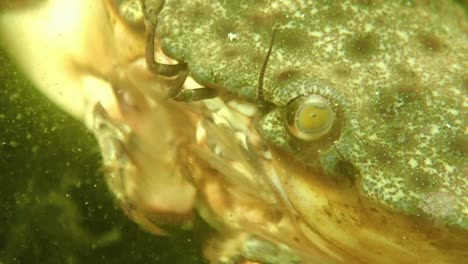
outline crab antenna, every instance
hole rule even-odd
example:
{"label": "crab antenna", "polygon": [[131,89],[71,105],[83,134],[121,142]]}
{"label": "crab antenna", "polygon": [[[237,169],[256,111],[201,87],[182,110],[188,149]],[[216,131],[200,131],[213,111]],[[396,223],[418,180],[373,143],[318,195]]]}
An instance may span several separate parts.
{"label": "crab antenna", "polygon": [[265,110],[266,106],[265,98],[264,100],[263,85],[264,77],[266,69],[272,49],[276,33],[277,28],[275,27],[273,30],[270,45],[264,61],[261,69],[258,82],[257,93],[256,102],[259,110],[262,114]]}

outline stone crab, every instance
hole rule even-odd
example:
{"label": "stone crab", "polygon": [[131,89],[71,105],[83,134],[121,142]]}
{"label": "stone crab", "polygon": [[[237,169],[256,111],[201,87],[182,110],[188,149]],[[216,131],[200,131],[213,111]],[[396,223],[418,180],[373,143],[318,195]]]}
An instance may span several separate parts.
{"label": "stone crab", "polygon": [[[217,236],[208,242],[205,253],[210,262],[219,263],[454,263],[468,259],[468,193],[466,152],[467,138],[466,116],[468,77],[468,40],[466,16],[456,2],[447,1],[238,1],[182,0],[110,1],[79,1],[71,8],[57,0],[48,3],[59,7],[57,28],[44,27],[48,38],[33,34],[21,12],[3,15],[3,21],[18,21],[14,32],[2,22],[2,33],[11,38],[12,52],[42,90],[71,113],[82,119],[95,134],[100,144],[109,187],[128,216],[149,232],[164,235],[173,225],[190,228],[197,214],[217,231]],[[35,43],[63,46],[64,39],[69,40],[64,48],[52,51],[47,57],[24,45],[29,35]],[[24,39],[11,37],[17,30],[23,30]],[[36,15],[35,22],[48,19]],[[48,67],[34,67],[39,61]]]}

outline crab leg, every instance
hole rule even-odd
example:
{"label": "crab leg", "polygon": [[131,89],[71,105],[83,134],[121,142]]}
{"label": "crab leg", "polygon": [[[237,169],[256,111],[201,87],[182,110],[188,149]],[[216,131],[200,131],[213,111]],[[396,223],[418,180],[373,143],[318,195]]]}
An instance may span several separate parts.
{"label": "crab leg", "polygon": [[160,12],[164,4],[165,0],[147,0],[145,1],[141,1],[143,7],[145,18],[146,40],[145,57],[148,70],[156,74],[168,77],[176,77],[174,81],[175,85],[169,92],[167,98],[171,98],[177,101],[188,102],[196,101],[213,98],[217,96],[217,93],[215,89],[205,87],[201,87],[196,89],[183,90],[183,84],[188,74],[187,64],[180,62],[177,64],[165,64],[156,62],[154,54],[155,44],[155,34],[157,23],[157,16]]}
{"label": "crab leg", "polygon": [[203,100],[207,99],[214,98],[218,95],[216,90],[211,88],[201,87],[200,88],[183,90],[179,93],[173,98],[175,101],[188,102]]}
{"label": "crab leg", "polygon": [[183,63],[173,64],[165,64],[156,62],[154,55],[155,41],[155,32],[157,24],[157,14],[161,11],[164,1],[142,1],[144,13],[145,13],[146,44],[145,55],[148,70],[156,74],[168,77],[173,77],[178,75],[187,70],[187,66]]}
{"label": "crab leg", "polygon": [[187,68],[185,64],[181,63],[170,65],[172,64],[164,64],[156,62],[154,56],[154,42],[156,25],[151,23],[150,21],[145,21],[146,35],[146,47],[145,51],[147,66],[150,71],[156,74],[161,75],[168,77],[172,77],[176,76],[182,72],[186,71]]}

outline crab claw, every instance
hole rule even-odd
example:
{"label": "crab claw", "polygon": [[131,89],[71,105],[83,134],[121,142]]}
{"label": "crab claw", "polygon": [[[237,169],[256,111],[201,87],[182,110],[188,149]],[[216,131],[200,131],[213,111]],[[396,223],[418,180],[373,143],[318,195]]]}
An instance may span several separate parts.
{"label": "crab claw", "polygon": [[[187,180],[190,176],[186,174],[183,164],[184,163],[182,150],[172,146],[181,146],[179,140],[174,137],[175,133],[169,129],[161,129],[161,127],[169,128],[168,113],[160,106],[154,106],[153,111],[143,112],[139,111],[138,122],[134,122],[135,126],[131,127],[132,123],[124,123],[111,117],[99,103],[94,110],[94,124],[93,131],[97,138],[101,147],[106,174],[106,178],[110,187],[121,206],[127,214],[131,218],[145,229],[155,234],[165,234],[159,226],[169,224],[190,224],[196,193],[195,189]],[[126,118],[136,118],[131,114],[127,108]]]}
{"label": "crab claw", "polygon": [[[74,1],[51,0],[22,8],[18,8],[0,15],[0,32],[11,55],[42,92],[73,116],[85,122],[95,135],[101,147],[106,178],[111,190],[115,195],[117,201],[128,215],[145,229],[158,235],[165,232],[159,227],[168,223],[181,224],[190,223],[196,196],[196,192],[185,169],[184,144],[188,139],[191,121],[187,116],[177,112],[177,107],[169,112],[167,108],[172,103],[164,99],[169,89],[164,80],[160,80],[146,69],[144,49],[145,43],[144,39],[127,37],[134,33],[119,21],[110,1],[105,2],[92,0]],[[186,124],[185,131],[174,131],[179,127],[175,122]],[[147,100],[140,92],[151,93]]]}

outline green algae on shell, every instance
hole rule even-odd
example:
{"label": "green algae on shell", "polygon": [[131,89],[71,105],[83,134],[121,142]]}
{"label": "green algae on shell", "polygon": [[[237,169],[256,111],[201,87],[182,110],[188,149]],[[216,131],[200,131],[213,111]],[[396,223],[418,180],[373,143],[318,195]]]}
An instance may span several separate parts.
{"label": "green algae on shell", "polygon": [[[254,101],[258,74],[274,25],[279,28],[265,78],[265,99],[280,108],[296,97],[306,93],[331,94],[339,98],[338,105],[344,113],[345,122],[343,134],[333,146],[357,171],[356,178],[360,191],[367,197],[405,214],[422,216],[468,230],[468,184],[466,176],[466,152],[455,146],[462,146],[467,137],[466,124],[467,91],[464,87],[468,74],[468,39],[466,18],[456,4],[448,4],[444,1],[342,1],[338,3],[325,1],[223,1],[188,1],[168,0],[160,15],[158,31],[164,51],[173,58],[187,63],[194,79],[209,87],[221,87],[231,95]],[[291,136],[280,132],[281,142],[292,142]],[[450,208],[438,210],[442,203]],[[326,163],[316,166],[331,166]]]}

